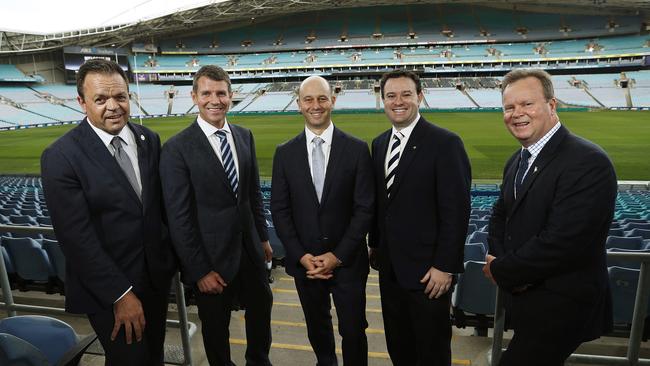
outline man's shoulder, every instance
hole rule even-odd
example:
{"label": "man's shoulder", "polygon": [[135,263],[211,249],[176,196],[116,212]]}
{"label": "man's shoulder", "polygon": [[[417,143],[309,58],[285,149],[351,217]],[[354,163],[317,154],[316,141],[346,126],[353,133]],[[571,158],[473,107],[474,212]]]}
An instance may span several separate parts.
{"label": "man's shoulder", "polygon": [[46,151],[54,149],[56,150],[63,151],[69,150],[78,147],[79,142],[85,140],[81,138],[83,130],[82,122],[61,136],[49,145],[45,150]]}
{"label": "man's shoulder", "polygon": [[185,144],[189,141],[196,139],[198,132],[202,132],[196,123],[197,122],[192,122],[191,124],[176,134],[169,138],[163,146],[170,146],[181,145]]}

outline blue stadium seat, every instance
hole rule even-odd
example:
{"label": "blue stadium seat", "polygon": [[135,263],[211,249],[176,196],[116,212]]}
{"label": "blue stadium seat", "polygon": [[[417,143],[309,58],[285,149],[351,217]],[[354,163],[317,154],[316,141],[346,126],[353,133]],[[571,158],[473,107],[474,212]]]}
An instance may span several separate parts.
{"label": "blue stadium seat", "polygon": [[470,235],[479,229],[478,228],[475,224],[468,224],[468,228],[467,235]]}
{"label": "blue stadium seat", "polygon": [[466,243],[482,243],[486,249],[489,247],[488,242],[488,234],[487,232],[479,231],[475,231],[475,232],[468,236],[466,240]]}
{"label": "blue stadium seat", "polygon": [[468,313],[489,315],[494,314],[496,291],[496,286],[489,281],[483,274],[482,269],[485,262],[473,261],[469,261],[464,264],[464,273],[460,274],[452,296],[452,306]]}
{"label": "blue stadium seat", "polygon": [[619,228],[610,228],[608,234],[608,236],[616,236],[620,237],[625,236],[623,229]]}
{"label": "blue stadium seat", "polygon": [[481,219],[480,220],[470,219],[469,222],[471,224],[475,224],[476,226],[480,228],[484,226],[489,225],[489,220],[485,220]]}
{"label": "blue stadium seat", "polygon": [[65,283],[65,268],[66,264],[65,257],[59,244],[57,240],[42,239],[40,241],[43,248],[47,253],[51,263],[58,278],[61,282]]}
{"label": "blue stadium seat", "polygon": [[642,249],[644,244],[642,237],[628,237],[608,236],[606,243],[606,248],[608,249],[613,248],[624,249],[637,250]]}
{"label": "blue stadium seat", "polygon": [[465,244],[464,249],[464,262],[473,261],[485,261],[486,251],[485,246],[481,243],[470,243]]}
{"label": "blue stadium seat", "polygon": [[283,259],[286,254],[284,247],[279,238],[276,232],[274,225],[267,219],[267,227],[269,239],[270,244],[273,250],[273,257],[279,259]]}
{"label": "blue stadium seat", "polygon": [[15,273],[15,269],[13,265],[13,262],[6,249],[4,246],[0,246],[0,251],[3,257],[3,258],[5,265],[6,270],[8,274],[13,274]]}
{"label": "blue stadium seat", "polygon": [[625,232],[626,236],[631,237],[641,237],[644,239],[650,239],[650,229],[635,228],[633,229]]}
{"label": "blue stadium seat", "polygon": [[41,213],[40,209],[32,208],[24,208],[24,205],[23,207],[20,211],[20,214],[23,215],[34,217],[40,216],[41,214]]}
{"label": "blue stadium seat", "polygon": [[49,366],[50,364],[45,354],[25,340],[10,334],[4,333],[0,333],[0,365],[33,366]]}
{"label": "blue stadium seat", "polygon": [[96,335],[92,334],[79,341],[77,335],[70,325],[60,320],[46,316],[30,315],[5,318],[0,323],[0,333],[6,333],[17,337],[27,342],[42,352],[46,358],[49,365],[76,365],[87,347],[96,339]]}
{"label": "blue stadium seat", "polygon": [[22,215],[10,215],[9,219],[12,225],[25,226],[37,226],[38,224],[35,218],[30,216]]}
{"label": "blue stadium seat", "polygon": [[20,215],[20,211],[18,209],[12,208],[0,208],[0,215],[7,216],[7,217],[13,215]]}
{"label": "blue stadium seat", "polygon": [[12,259],[16,273],[24,280],[43,282],[48,282],[50,278],[56,275],[46,252],[36,240],[29,238],[17,238],[1,237],[2,245],[6,247],[9,254]]}
{"label": "blue stadium seat", "polygon": [[51,227],[52,225],[51,218],[48,216],[39,216],[35,218],[37,219],[36,220],[39,225],[40,226]]}
{"label": "blue stadium seat", "polygon": [[[633,261],[622,259],[617,258],[613,258],[607,257],[607,267],[620,267],[634,269],[640,269],[640,261]],[[624,252],[629,253],[650,253],[650,249],[647,248],[635,250],[631,249],[612,248],[607,250],[608,253]]]}
{"label": "blue stadium seat", "polygon": [[630,222],[622,226],[623,229],[627,231],[634,229],[641,229],[650,230],[650,223],[632,222]]}
{"label": "blue stadium seat", "polygon": [[639,274],[640,270],[618,267],[608,267],[610,285],[612,293],[614,320],[615,324],[630,324],[632,320]]}

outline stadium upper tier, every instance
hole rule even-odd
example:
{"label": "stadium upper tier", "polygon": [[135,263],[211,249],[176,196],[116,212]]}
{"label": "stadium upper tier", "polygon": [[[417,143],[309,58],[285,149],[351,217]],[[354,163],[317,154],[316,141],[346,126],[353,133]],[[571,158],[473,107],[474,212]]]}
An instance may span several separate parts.
{"label": "stadium upper tier", "polygon": [[397,67],[407,65],[424,65],[468,63],[573,60],[610,57],[622,57],[650,55],[648,35],[629,35],[617,37],[539,42],[451,45],[445,45],[408,47],[388,46],[380,48],[336,49],[270,52],[266,53],[242,53],[227,55],[173,55],[163,54],[154,57],[137,53],[130,61],[133,72],[142,74],[151,73],[181,73],[194,72],[204,65],[212,64],[220,66],[229,71],[285,70],[297,70],[311,68],[330,68],[374,66],[382,66]]}
{"label": "stadium upper tier", "polygon": [[178,36],[166,37],[157,43],[162,53],[222,53],[261,52],[343,47],[401,44],[414,46],[431,43],[486,42],[516,42],[524,40],[543,41],[637,33],[643,20],[641,16],[586,15],[575,12],[529,12],[516,9],[501,9],[490,7],[447,4],[422,4],[406,6],[378,6],[370,8],[339,9],[328,11],[297,13],[267,21],[251,20],[251,24],[230,29],[189,37]]}
{"label": "stadium upper tier", "polygon": [[[618,108],[650,107],[650,70],[612,74],[556,75],[552,77],[557,98],[563,107]],[[18,86],[0,86],[0,130],[23,125],[35,125],[77,121],[83,117],[83,113],[76,100],[76,85],[39,85],[34,87]],[[457,78],[422,78],[424,97],[422,109],[456,109],[501,108],[500,77],[461,77]],[[131,100],[131,115],[145,117],[197,113],[191,97],[191,85],[162,85],[142,84],[130,84]],[[235,84],[231,87],[234,93],[232,113],[294,112],[298,110],[296,99],[299,82],[281,82],[277,83],[261,83]],[[381,110],[383,106],[377,80],[372,80],[332,81],[337,97],[336,110]]]}

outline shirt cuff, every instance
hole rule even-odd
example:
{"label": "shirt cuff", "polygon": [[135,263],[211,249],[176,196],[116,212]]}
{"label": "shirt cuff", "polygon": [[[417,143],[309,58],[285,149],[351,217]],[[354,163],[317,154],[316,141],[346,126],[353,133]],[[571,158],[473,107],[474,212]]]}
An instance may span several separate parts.
{"label": "shirt cuff", "polygon": [[113,304],[117,303],[120,300],[130,291],[132,290],[133,286],[130,286],[120,297],[115,300]]}

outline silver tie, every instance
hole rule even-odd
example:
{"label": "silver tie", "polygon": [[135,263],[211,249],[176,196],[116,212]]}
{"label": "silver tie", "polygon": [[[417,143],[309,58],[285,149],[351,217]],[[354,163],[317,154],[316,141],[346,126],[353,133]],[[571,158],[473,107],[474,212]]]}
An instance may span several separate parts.
{"label": "silver tie", "polygon": [[122,139],[118,136],[116,136],[112,139],[111,144],[115,150],[115,158],[123,172],[124,172],[129,182],[133,188],[139,199],[141,200],[141,189],[137,181],[133,165],[130,159],[127,154],[122,147]]}
{"label": "silver tie", "polygon": [[313,182],[317,195],[319,202],[321,201],[322,194],[324,182],[325,170],[325,157],[321,147],[324,141],[321,137],[316,136],[312,141],[314,145],[312,149],[312,176]]}

